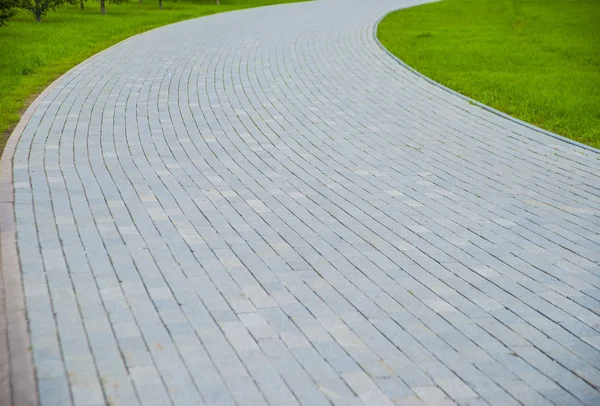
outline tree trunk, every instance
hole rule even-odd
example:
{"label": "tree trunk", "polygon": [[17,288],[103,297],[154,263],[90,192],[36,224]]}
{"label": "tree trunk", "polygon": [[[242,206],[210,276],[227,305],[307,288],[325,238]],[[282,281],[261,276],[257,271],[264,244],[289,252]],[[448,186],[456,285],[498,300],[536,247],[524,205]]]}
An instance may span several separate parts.
{"label": "tree trunk", "polygon": [[216,4],[219,5],[220,4],[220,0],[216,0]]}
{"label": "tree trunk", "polygon": [[35,13],[36,22],[40,23],[42,20],[42,14],[41,9],[37,9],[36,8]]}
{"label": "tree trunk", "polygon": [[83,10],[84,8],[84,0],[80,0],[80,9]]}
{"label": "tree trunk", "polygon": [[159,9],[162,9],[163,7],[163,1],[161,0],[159,0]]}
{"label": "tree trunk", "polygon": [[101,14],[104,15],[106,14],[105,1],[106,0],[100,0],[101,8]]}

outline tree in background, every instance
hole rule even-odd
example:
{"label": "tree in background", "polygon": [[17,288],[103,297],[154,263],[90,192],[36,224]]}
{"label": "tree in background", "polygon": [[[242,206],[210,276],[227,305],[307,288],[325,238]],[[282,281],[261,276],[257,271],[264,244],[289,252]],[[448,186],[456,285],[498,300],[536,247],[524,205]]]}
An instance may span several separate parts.
{"label": "tree in background", "polygon": [[77,0],[17,0],[17,6],[22,9],[28,12],[34,16],[37,22],[41,22],[42,18],[46,15],[49,10],[54,10],[59,7],[65,4],[76,4]]}
{"label": "tree in background", "polygon": [[[100,0],[101,12],[102,16],[106,14],[106,10],[105,3],[109,0]],[[120,4],[125,2],[128,0],[111,0],[109,1],[116,4]]]}
{"label": "tree in background", "polygon": [[6,23],[15,13],[16,1],[14,0],[0,0],[0,27],[4,25],[6,25]]}

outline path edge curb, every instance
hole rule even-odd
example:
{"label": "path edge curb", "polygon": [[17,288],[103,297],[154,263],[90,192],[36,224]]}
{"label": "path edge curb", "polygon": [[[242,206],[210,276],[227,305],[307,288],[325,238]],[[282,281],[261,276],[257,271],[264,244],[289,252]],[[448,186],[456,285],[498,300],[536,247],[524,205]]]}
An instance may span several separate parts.
{"label": "path edge curb", "polygon": [[29,106],[7,140],[0,162],[0,269],[2,288],[4,292],[5,314],[0,317],[6,317],[7,332],[9,401],[15,406],[35,406],[40,404],[35,367],[34,366],[26,304],[17,244],[13,175],[12,163],[17,144],[25,127],[42,100],[56,85],[58,78],[43,91]]}
{"label": "path edge curb", "polygon": [[600,155],[600,149],[595,148],[541,128],[514,117],[462,94],[428,77],[406,63],[390,51],[382,44],[377,35],[379,24],[389,15],[404,8],[401,8],[385,14],[375,22],[373,29],[373,36],[379,47],[383,50],[404,68],[439,88],[487,111],[521,125],[527,128],[580,148],[584,149]]}

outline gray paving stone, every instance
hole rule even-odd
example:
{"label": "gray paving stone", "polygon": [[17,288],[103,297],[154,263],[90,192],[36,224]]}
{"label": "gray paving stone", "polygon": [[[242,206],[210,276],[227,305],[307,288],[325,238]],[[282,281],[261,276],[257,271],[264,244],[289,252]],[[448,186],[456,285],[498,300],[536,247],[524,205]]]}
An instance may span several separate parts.
{"label": "gray paving stone", "polygon": [[567,144],[472,105],[413,74],[384,52],[374,40],[375,22],[390,10],[416,5],[427,0],[324,0],[220,14],[167,26],[130,39],[81,64],[59,80],[40,103],[24,129],[13,158],[17,236],[41,404],[175,404],[494,405],[597,405],[600,401],[600,193],[598,153]]}

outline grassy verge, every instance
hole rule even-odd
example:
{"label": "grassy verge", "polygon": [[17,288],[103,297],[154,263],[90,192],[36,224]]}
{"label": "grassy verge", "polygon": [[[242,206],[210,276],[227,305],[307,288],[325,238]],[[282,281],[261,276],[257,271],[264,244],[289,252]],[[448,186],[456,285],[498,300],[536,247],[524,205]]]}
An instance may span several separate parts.
{"label": "grassy verge", "polygon": [[392,13],[381,22],[377,33],[381,42],[394,54],[425,75],[463,94],[523,120],[600,149],[600,0],[445,0]]}
{"label": "grassy verge", "polygon": [[220,5],[215,5],[215,0],[164,0],[163,9],[158,10],[158,0],[144,0],[141,4],[136,0],[121,5],[107,4],[107,16],[100,15],[100,6],[98,1],[86,1],[84,10],[80,10],[78,6],[66,6],[48,14],[42,23],[38,23],[28,14],[21,12],[9,22],[8,27],[0,27],[0,136],[0,152],[3,147],[10,131],[18,121],[22,110],[44,88],[60,75],[92,55],[132,35],[163,25],[191,18],[243,8],[296,1],[294,0],[222,0]]}

